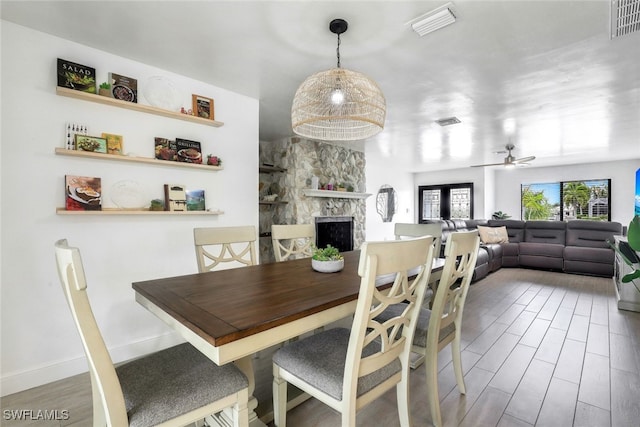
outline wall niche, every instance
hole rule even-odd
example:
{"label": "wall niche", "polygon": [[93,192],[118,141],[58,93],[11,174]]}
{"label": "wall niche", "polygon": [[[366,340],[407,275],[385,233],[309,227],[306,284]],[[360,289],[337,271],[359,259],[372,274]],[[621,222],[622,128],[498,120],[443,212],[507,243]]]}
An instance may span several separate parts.
{"label": "wall niche", "polygon": [[270,236],[271,224],[315,224],[315,217],[334,216],[352,216],[354,220],[354,248],[358,249],[365,240],[365,228],[366,199],[339,199],[340,192],[336,192],[337,198],[321,198],[304,196],[303,190],[311,188],[313,176],[317,176],[321,184],[343,184],[352,188],[356,191],[362,191],[366,188],[365,173],[365,157],[364,152],[329,143],[307,140],[297,136],[274,142],[261,141],[259,145],[259,157],[260,165],[266,164],[285,169],[279,173],[259,173],[259,187],[260,199],[269,194],[277,194],[277,200],[287,201],[286,204],[272,205],[260,205],[259,213],[260,241],[260,263],[273,262],[274,258]]}

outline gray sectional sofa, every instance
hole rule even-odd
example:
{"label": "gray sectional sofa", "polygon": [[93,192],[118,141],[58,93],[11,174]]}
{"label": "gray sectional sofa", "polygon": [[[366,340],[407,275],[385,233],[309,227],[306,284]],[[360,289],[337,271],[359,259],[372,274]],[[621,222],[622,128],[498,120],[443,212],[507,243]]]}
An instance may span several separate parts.
{"label": "gray sectional sofa", "polygon": [[425,222],[441,224],[442,230],[442,246],[446,244],[447,238],[452,232],[474,230],[479,226],[498,227],[505,226],[508,236],[508,243],[497,243],[481,244],[473,279],[475,281],[483,278],[502,267],[521,267],[543,269],[572,273],[610,277],[614,275],[614,251],[607,245],[607,240],[613,241],[613,236],[622,234],[622,227],[621,223],[583,220],[574,220],[566,222],[558,221],[485,220],[430,220]]}

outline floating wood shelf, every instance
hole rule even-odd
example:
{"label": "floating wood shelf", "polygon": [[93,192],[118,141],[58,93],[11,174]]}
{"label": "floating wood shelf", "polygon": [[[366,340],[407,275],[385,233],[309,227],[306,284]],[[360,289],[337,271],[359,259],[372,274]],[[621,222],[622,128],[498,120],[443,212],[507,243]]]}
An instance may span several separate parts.
{"label": "floating wood shelf", "polygon": [[262,173],[286,172],[288,170],[287,169],[279,167],[273,166],[261,165],[259,168],[259,172]]}
{"label": "floating wood shelf", "polygon": [[103,208],[102,210],[89,210],[83,211],[67,210],[64,208],[56,208],[56,214],[61,215],[188,215],[213,216],[222,214],[225,212],[219,210],[211,211],[155,211],[140,209]]}
{"label": "floating wood shelf", "polygon": [[262,201],[262,200],[258,202],[261,205],[277,205],[286,204],[289,202],[285,201]]}
{"label": "floating wood shelf", "polygon": [[220,127],[225,124],[219,121],[206,119],[199,117],[163,109],[147,105],[120,100],[113,98],[70,89],[62,87],[56,87],[56,93],[61,96],[69,97],[97,103],[131,110],[165,117],[199,124],[209,126]]}
{"label": "floating wood shelf", "polygon": [[57,155],[62,155],[76,157],[99,159],[116,161],[131,162],[158,165],[168,167],[181,167],[205,169],[211,171],[218,171],[224,168],[220,166],[212,166],[204,164],[199,164],[183,162],[158,160],[154,158],[138,157],[90,152],[78,150],[71,150],[59,147],[54,150]]}
{"label": "floating wood shelf", "polygon": [[310,197],[338,198],[351,199],[365,199],[371,195],[371,193],[362,193],[341,191],[321,190],[303,189],[302,192],[305,196]]}

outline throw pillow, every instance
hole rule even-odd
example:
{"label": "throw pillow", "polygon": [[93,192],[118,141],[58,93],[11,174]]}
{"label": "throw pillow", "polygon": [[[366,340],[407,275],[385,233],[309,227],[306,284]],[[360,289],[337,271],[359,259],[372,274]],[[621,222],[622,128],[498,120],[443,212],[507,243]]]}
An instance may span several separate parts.
{"label": "throw pillow", "polygon": [[498,227],[494,227],[478,226],[478,230],[482,243],[486,244],[495,243],[508,243],[508,234],[505,226]]}

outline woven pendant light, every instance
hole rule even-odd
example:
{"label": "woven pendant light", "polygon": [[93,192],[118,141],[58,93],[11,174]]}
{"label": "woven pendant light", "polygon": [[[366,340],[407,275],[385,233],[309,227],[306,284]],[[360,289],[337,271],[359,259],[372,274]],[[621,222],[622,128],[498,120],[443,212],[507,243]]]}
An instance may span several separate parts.
{"label": "woven pendant light", "polygon": [[346,31],[348,26],[347,22],[341,19],[334,19],[330,24],[330,30],[338,36],[337,59],[337,68],[313,74],[304,81],[297,90],[292,103],[292,126],[295,133],[306,138],[329,141],[352,141],[365,139],[378,133],[383,129],[386,112],[386,101],[379,87],[373,80],[361,73],[341,68],[339,48],[340,44],[340,35]]}

